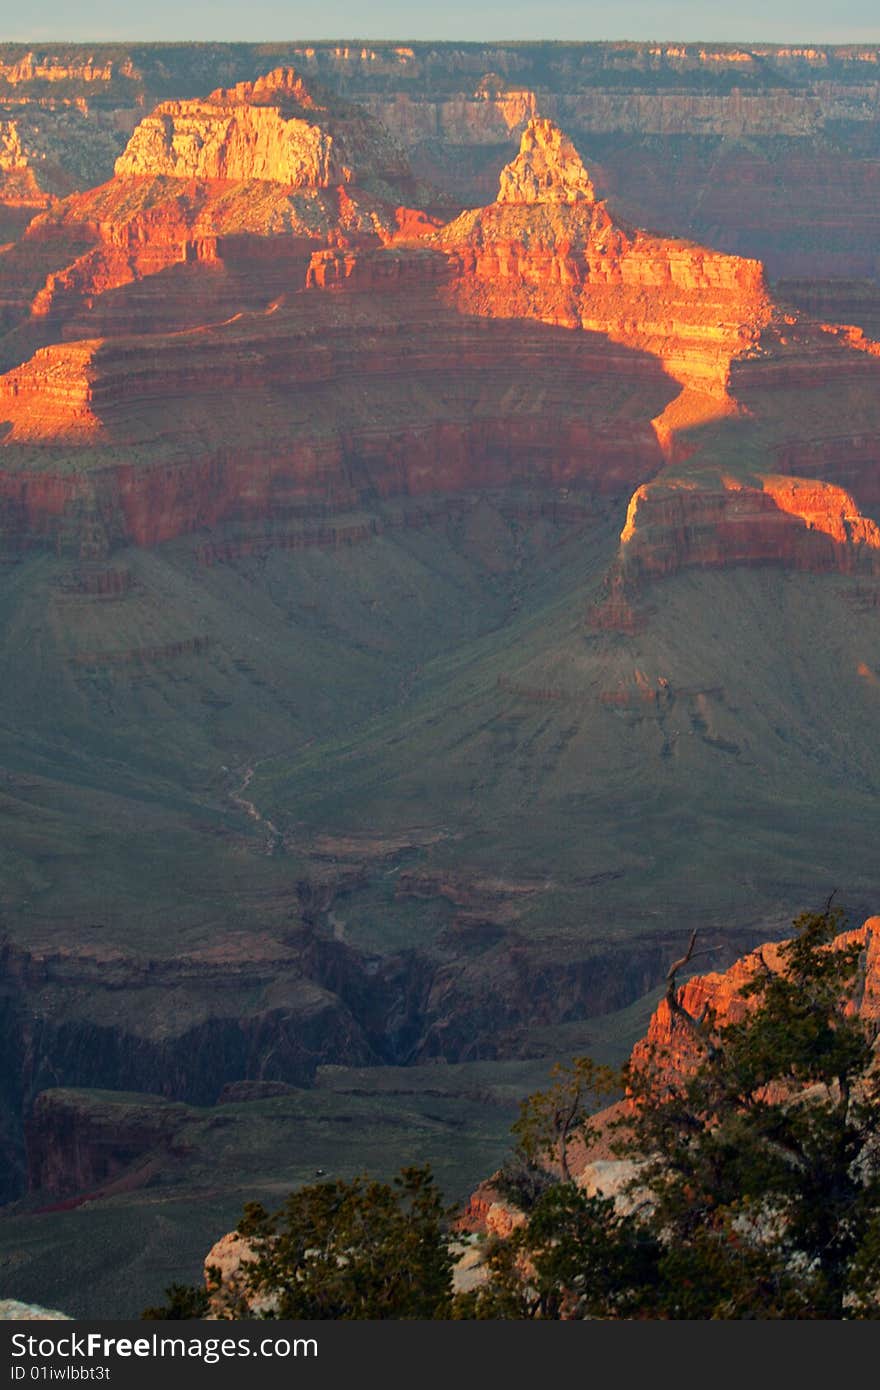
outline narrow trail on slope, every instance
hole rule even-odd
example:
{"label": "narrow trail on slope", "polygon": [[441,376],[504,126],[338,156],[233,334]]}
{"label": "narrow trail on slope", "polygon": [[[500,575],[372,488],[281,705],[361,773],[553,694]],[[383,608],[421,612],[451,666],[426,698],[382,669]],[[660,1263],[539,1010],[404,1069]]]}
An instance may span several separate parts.
{"label": "narrow trail on slope", "polygon": [[245,769],[243,778],[237,788],[229,793],[230,800],[239,807],[253,820],[264,827],[267,835],[264,851],[266,855],[274,855],[282,844],[282,836],[274,822],[263,816],[253,801],[244,795],[248,788],[255,774],[256,768],[270,759],[266,758]]}

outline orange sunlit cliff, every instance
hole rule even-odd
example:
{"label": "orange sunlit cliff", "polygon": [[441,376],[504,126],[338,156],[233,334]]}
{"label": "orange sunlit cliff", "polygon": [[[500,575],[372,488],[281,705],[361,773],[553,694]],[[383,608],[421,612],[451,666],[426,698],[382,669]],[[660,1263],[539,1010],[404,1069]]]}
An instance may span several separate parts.
{"label": "orange sunlit cliff", "polygon": [[[76,532],[63,518],[97,498],[108,552],[128,538],[145,545],[202,527],[271,516],[284,498],[339,508],[370,494],[407,496],[515,481],[632,497],[619,562],[627,582],[694,564],[789,563],[808,568],[871,569],[876,529],[858,508],[875,504],[874,486],[830,468],[826,495],[815,385],[848,395],[848,425],[864,440],[877,437],[877,359],[864,337],[828,334],[773,307],[760,264],[634,230],[610,214],[571,141],[550,121],[534,115],[524,129],[519,155],[502,171],[497,202],[440,226],[400,151],[375,122],[285,68],[198,101],[165,103],[137,126],[111,182],[38,217],[1,266],[8,283],[33,287],[4,343],[9,367],[0,380],[1,489],[35,543]],[[719,430],[750,423],[767,433],[774,466],[757,485],[724,473],[675,476],[675,468],[708,456]],[[806,393],[802,443],[778,435],[777,402],[801,428],[792,400]],[[778,481],[800,448],[811,451],[810,485]],[[229,408],[232,392],[246,393],[247,405]],[[352,482],[355,456],[364,482]]]}

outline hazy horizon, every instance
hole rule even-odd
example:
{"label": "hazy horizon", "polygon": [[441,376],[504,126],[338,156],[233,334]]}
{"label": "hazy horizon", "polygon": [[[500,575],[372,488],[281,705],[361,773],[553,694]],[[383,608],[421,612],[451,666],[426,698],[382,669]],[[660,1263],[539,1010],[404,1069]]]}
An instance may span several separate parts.
{"label": "hazy horizon", "polygon": [[136,21],[113,0],[82,0],[73,6],[63,0],[37,0],[0,29],[0,41],[22,43],[81,42],[198,42],[347,41],[528,42],[668,41],[672,42],[840,44],[880,42],[875,0],[847,0],[829,16],[827,4],[816,0],[776,0],[769,5],[747,0],[733,11],[708,12],[702,0],[619,0],[611,16],[605,5],[580,3],[576,0],[551,0],[540,7],[530,3],[484,3],[478,10],[461,0],[451,0],[440,10],[414,13],[402,0],[380,0],[368,8],[349,0],[329,0],[321,6],[319,30],[313,8],[271,0],[254,0],[243,18],[241,6],[231,0],[193,0],[185,8],[168,0],[156,0]]}

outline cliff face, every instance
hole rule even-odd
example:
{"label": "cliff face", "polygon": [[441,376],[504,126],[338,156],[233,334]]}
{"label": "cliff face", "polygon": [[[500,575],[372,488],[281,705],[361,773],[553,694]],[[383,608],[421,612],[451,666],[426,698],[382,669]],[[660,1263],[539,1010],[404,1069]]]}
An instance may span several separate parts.
{"label": "cliff face", "polygon": [[460,268],[453,299],[462,311],[499,317],[527,317],[606,334],[611,340],[655,355],[671,377],[695,389],[725,396],[732,357],[756,340],[769,318],[770,306],[761,265],[631,230],[612,216],[605,203],[595,200],[593,185],[570,141],[546,120],[534,118],[524,130],[519,156],[502,171],[499,197],[493,206],[463,215],[438,234],[440,244],[457,255]]}
{"label": "cliff face", "polygon": [[880,504],[877,463],[880,441],[877,386],[880,382],[880,346],[855,327],[820,323],[776,308],[761,333],[732,359],[728,382],[732,411],[723,420],[704,410],[689,421],[687,391],[655,423],[669,466],[661,477],[637,490],[631,500],[622,534],[617,579],[625,585],[693,566],[776,564],[822,572],[876,574]]}
{"label": "cliff face", "polygon": [[[774,307],[759,264],[636,231],[612,216],[568,137],[544,117],[528,120],[517,157],[502,171],[497,201],[436,229],[436,219],[365,192],[353,161],[332,166],[331,149],[354,151],[370,178],[406,174],[392,147],[374,138],[370,120],[312,92],[286,67],[257,82],[218,90],[204,102],[166,105],[139,126],[112,182],[36,219],[9,264],[10,274],[58,260],[8,341],[10,353],[37,337],[77,340],[44,348],[2,377],[7,530],[52,540],[78,510],[101,516],[102,554],[129,539],[145,545],[238,519],[265,520],[284,504],[354,505],[369,492],[382,498],[524,481],[633,493],[615,584],[692,566],[776,562],[807,568],[872,572],[875,534],[859,509],[875,504],[873,453],[878,348],[857,329],[818,325]],[[704,433],[744,418],[761,420],[778,471],[793,475],[791,485],[720,471],[704,485],[666,471],[654,491],[644,480],[699,453]],[[863,463],[830,463],[834,445],[817,442],[823,400],[832,411],[835,394],[848,393],[850,424],[861,433]],[[256,448],[247,418],[227,407],[235,391],[248,391],[272,426],[275,450]],[[199,433],[199,449],[177,459],[168,420]],[[155,449],[166,470],[117,459],[113,449]],[[52,459],[61,444],[89,451],[87,473]],[[157,436],[149,401],[165,400],[166,416]],[[341,403],[337,385],[358,379],[364,386]],[[148,358],[129,333],[152,331]],[[504,392],[527,376],[515,411]],[[20,452],[33,444],[43,450],[38,468]],[[803,421],[804,444],[791,437],[791,421]],[[314,161],[317,140],[330,162]],[[643,407],[632,410],[639,378]],[[350,483],[356,456],[362,483]]]}
{"label": "cliff face", "polygon": [[[658,470],[663,457],[652,417],[661,416],[677,391],[670,374],[713,383],[722,412],[731,351],[744,335],[743,314],[765,312],[760,268],[625,231],[595,200],[589,176],[567,138],[547,121],[531,122],[517,160],[503,174],[500,202],[440,231],[426,215],[375,201],[352,186],[324,190],[314,165],[285,166],[285,176],[309,181],[293,191],[268,174],[259,145],[241,144],[235,157],[260,173],[248,183],[158,174],[150,162],[157,130],[170,130],[165,149],[185,162],[194,147],[167,111],[131,143],[151,177],[134,176],[125,160],[113,182],[35,222],[16,255],[31,247],[59,257],[70,241],[98,243],[47,277],[18,333],[71,336],[91,327],[89,336],[45,347],[0,379],[8,529],[50,541],[79,509],[101,518],[103,552],[130,539],[145,545],[237,519],[264,520],[293,503],[352,505],[369,493],[380,498],[521,482],[619,494]],[[228,134],[230,121],[282,121],[282,112],[317,110],[298,78],[285,71],[260,84],[219,92],[209,103]],[[175,323],[276,292],[269,306],[179,335],[161,335],[173,271]],[[228,408],[234,392],[247,392],[272,432],[272,449],[255,443],[251,417]],[[649,285],[662,321],[635,322]],[[172,418],[180,439],[197,428],[199,449],[177,450]],[[152,451],[153,463],[119,460],[118,450]],[[148,356],[126,333],[153,329]],[[339,399],[340,382],[362,385]],[[69,467],[79,448],[88,468]],[[42,451],[36,477],[30,446]],[[64,466],[55,450],[75,449]],[[161,423],[150,402],[165,401]]]}
{"label": "cliff face", "polygon": [[[75,320],[102,296],[179,266],[203,265],[223,270],[211,284],[180,282],[175,295],[142,293],[127,323],[138,332],[149,331],[156,319],[181,327],[228,315],[256,302],[264,304],[288,288],[300,287],[310,252],[317,245],[377,244],[432,228],[431,219],[402,205],[423,192],[410,175],[404,154],[370,115],[335,98],[309,91],[293,69],[283,67],[254,82],[219,89],[203,100],[166,102],[138,123],[109,183],[59,203],[35,193],[28,205],[31,213],[45,207],[0,267],[4,316],[26,341],[48,341],[54,336],[85,336]],[[8,177],[29,188],[34,174],[16,129],[6,135]],[[108,325],[112,333],[124,330],[117,314]],[[7,361],[20,347],[16,340],[8,348]],[[278,239],[267,253],[266,238]]]}
{"label": "cliff face", "polygon": [[[366,102],[408,148],[415,168],[453,188],[463,203],[485,202],[497,170],[528,120],[538,112],[560,124],[591,157],[602,196],[636,224],[695,239],[765,263],[771,275],[877,275],[876,230],[880,220],[876,174],[871,165],[876,104],[876,48],[821,49],[757,46],[743,49],[647,44],[591,46],[539,56],[496,47],[482,50],[480,76],[462,51],[443,64],[439,54],[416,50],[396,79],[385,77],[386,92],[377,92],[371,62],[352,53],[347,63],[317,50],[303,62],[328,75],[335,67],[355,91],[360,80]],[[833,213],[819,209],[815,196],[817,185],[826,190]],[[447,81],[431,83],[439,67]]]}
{"label": "cliff face", "polygon": [[[181,1123],[183,1107],[168,1100],[214,1104],[227,1082],[248,1078],[308,1085],[321,1062],[362,1065],[377,1061],[371,1044],[341,997],[304,974],[304,951],[255,941],[248,962],[229,940],[219,951],[176,961],[140,958],[114,950],[21,951],[4,945],[0,958],[0,975],[7,1000],[0,1015],[4,1065],[15,1079],[16,1094],[2,1096],[4,1170],[0,1198],[13,1201],[24,1185],[57,1196],[93,1189],[113,1179],[134,1161],[154,1151],[168,1161],[168,1147]],[[95,1103],[63,1096],[36,1097],[55,1085],[147,1093],[139,1107],[107,1094]]]}
{"label": "cliff face", "polygon": [[246,178],[264,179],[299,187],[309,185],[324,187],[352,181],[352,170],[338,155],[333,138],[319,127],[297,118],[283,119],[277,109],[205,105],[190,103],[164,103],[153,115],[140,124],[124,154],[116,161],[115,172],[121,176],[155,175],[182,178],[189,177],[240,180]]}
{"label": "cliff face", "polygon": [[165,102],[140,123],[115,166],[116,175],[230,180],[256,179],[279,183],[291,188],[311,187],[326,188],[371,177],[406,178],[410,172],[403,154],[368,114],[312,94],[293,68],[280,68],[253,82],[215,91],[204,101]]}
{"label": "cliff face", "polygon": [[764,476],[752,482],[721,476],[713,487],[684,478],[643,485],[632,497],[621,537],[620,566],[626,579],[666,576],[686,567],[734,566],[740,564],[776,564],[815,572],[830,571],[875,575],[880,572],[880,526],[860,512],[853,498],[839,486],[796,477]]}
{"label": "cliff face", "polygon": [[139,1105],[124,1100],[121,1104],[112,1091],[102,1096],[47,1090],[40,1094],[28,1118],[26,1138],[28,1150],[28,1189],[55,1198],[98,1188],[124,1173],[134,1162],[167,1152],[186,1115],[186,1107],[144,1096]]}
{"label": "cliff face", "polygon": [[[711,1009],[719,1026],[741,1021],[754,1006],[752,1000],[743,997],[742,990],[762,968],[762,957],[771,971],[781,970],[783,963],[779,950],[780,943],[770,942],[735,963],[729,970],[695,977],[685,983],[680,992],[681,1004],[696,1018],[707,1007]],[[858,975],[852,999],[848,1002],[847,1012],[873,1025],[880,1017],[880,916],[867,919],[861,928],[841,933],[829,949],[842,949],[856,944],[861,948]],[[652,1017],[644,1040],[634,1048],[631,1060],[634,1066],[645,1065],[654,1051],[659,1050],[663,1065],[685,1074],[697,1055],[692,1035],[671,1013],[664,999]]]}
{"label": "cliff face", "polygon": [[[519,483],[544,487],[570,485],[605,495],[625,493],[663,462],[645,410],[662,410],[672,391],[653,360],[620,349],[610,358],[601,343],[535,325],[527,332],[505,324],[471,325],[421,293],[407,293],[405,280],[376,296],[311,289],[288,311],[243,317],[222,328],[153,338],[146,357],[139,339],[92,340],[41,349],[28,363],[0,379],[0,414],[7,423],[1,489],[8,502],[7,531],[34,538],[76,534],[66,525],[86,503],[103,530],[105,552],[129,541],[147,545],[238,520],[267,523],[295,505],[341,510],[376,498],[413,497]],[[394,258],[383,256],[370,281],[394,285]],[[515,413],[507,405],[512,375],[520,383]],[[244,416],[234,402],[247,392],[251,410]],[[71,468],[79,449],[85,466]],[[151,403],[166,401],[161,418]],[[393,301],[398,321],[386,319]],[[196,448],[183,442],[195,432]]]}
{"label": "cliff face", "polygon": [[[625,44],[498,45],[290,44],[265,45],[132,46],[116,45],[3,46],[0,61],[0,119],[14,123],[24,150],[31,214],[44,199],[108,179],[134,125],[158,103],[200,101],[211,88],[232,93],[272,66],[290,66],[368,108],[406,149],[418,174],[449,190],[462,206],[487,202],[528,120],[539,113],[559,123],[590,156],[599,187],[631,221],[765,261],[771,274],[877,276],[878,187],[874,158],[878,82],[877,45],[824,47]],[[0,223],[16,236],[23,227],[22,180],[0,181]]]}

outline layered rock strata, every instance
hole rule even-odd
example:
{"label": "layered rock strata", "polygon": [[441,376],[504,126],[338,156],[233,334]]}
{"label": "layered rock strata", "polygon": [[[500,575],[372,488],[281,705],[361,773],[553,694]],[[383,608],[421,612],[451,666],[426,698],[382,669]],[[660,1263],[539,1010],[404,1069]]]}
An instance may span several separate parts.
{"label": "layered rock strata", "polygon": [[[323,175],[296,141],[316,118],[335,120],[290,69],[217,93],[204,104],[162,109],[137,129],[114,182],[52,216],[54,244],[65,228],[101,243],[46,279],[31,305],[31,322],[68,335],[95,322],[112,335],[44,349],[0,380],[13,480],[4,483],[8,510],[31,536],[54,536],[63,517],[90,499],[104,520],[105,548],[129,539],[146,544],[235,516],[235,432],[222,425],[223,447],[207,442],[224,415],[214,405],[236,389],[259,393],[280,440],[297,420],[289,449],[260,464],[268,489],[261,503],[250,486],[249,516],[280,505],[279,480],[292,500],[352,504],[364,494],[343,481],[355,454],[368,463],[364,486],[381,497],[527,478],[514,460],[518,448],[532,454],[533,478],[614,492],[638,482],[622,537],[620,576],[626,582],[696,564],[782,562],[805,568],[871,570],[876,537],[860,507],[874,505],[872,446],[854,472],[853,447],[814,442],[777,444],[776,468],[793,479],[718,475],[707,486],[671,475],[653,489],[643,478],[693,453],[700,430],[735,416],[798,418],[797,393],[856,393],[863,456],[877,424],[868,403],[879,365],[876,346],[858,330],[820,326],[774,309],[759,265],[634,231],[612,217],[569,139],[548,120],[532,116],[492,206],[462,216],[434,234],[430,218],[400,208],[363,219],[344,187],[322,190]],[[147,469],[110,464],[114,446],[145,446],[153,435],[138,404],[164,395],[176,412],[212,402],[202,459],[166,474],[162,503]],[[175,267],[189,313],[230,310],[239,296],[276,294],[270,312],[174,338],[152,338],[149,364],[140,362],[137,342],[118,337],[136,324],[161,326],[163,279]],[[322,198],[319,223],[282,239],[257,235],[264,209],[235,237],[229,230],[245,166],[276,196]],[[384,386],[393,377],[402,418],[381,437],[345,417],[334,384],[355,375]],[[654,378],[656,406],[636,425],[599,404],[613,376]],[[61,441],[106,452],[109,466],[88,478],[52,476],[51,449]],[[501,408],[492,356],[511,374],[528,367],[531,385],[514,412]],[[473,394],[450,413],[449,373],[478,365],[485,385],[475,418]],[[15,469],[15,445],[49,446],[40,479]],[[448,385],[433,424],[426,419],[422,369]],[[210,507],[190,510],[205,469],[223,479]],[[563,373],[583,379],[592,403],[565,405]],[[551,360],[523,319],[555,328]],[[406,380],[419,379],[419,421],[407,419]],[[302,291],[348,291],[330,308]],[[34,244],[53,245],[49,222],[28,234]],[[366,168],[398,167],[382,149]],[[539,400],[549,386],[554,404],[552,424]],[[281,390],[302,395],[279,414]],[[488,335],[476,325],[484,319],[505,320]],[[312,421],[307,444],[301,428],[303,406]],[[847,460],[829,465],[835,447]],[[421,334],[433,347],[413,349]],[[331,233],[347,244],[327,247]]]}
{"label": "layered rock strata", "polygon": [[406,158],[381,127],[363,111],[313,94],[293,68],[279,68],[256,81],[214,91],[203,101],[165,102],[138,125],[124,153],[115,162],[117,177],[162,177],[240,182],[254,179],[282,184],[289,188],[327,188],[371,178],[404,179],[410,176]]}
{"label": "layered rock strata", "polygon": [[452,296],[460,311],[498,317],[531,317],[569,328],[597,332],[656,357],[675,381],[724,398],[733,357],[755,342],[770,318],[770,303],[761,265],[639,232],[614,218],[604,202],[596,199],[592,182],[571,142],[549,121],[534,117],[524,131],[519,155],[501,174],[499,195],[494,205],[462,216],[438,233],[438,243],[456,255],[459,270]]}
{"label": "layered rock strata", "polygon": [[[527,121],[538,112],[555,120],[592,154],[602,188],[634,222],[766,261],[771,274],[877,276],[878,191],[874,159],[878,82],[877,45],[816,46],[656,44],[479,45],[300,43],[264,45],[117,45],[3,46],[0,62],[0,118],[17,124],[31,185],[31,213],[43,199],[108,179],[134,124],[158,102],[182,102],[255,80],[269,65],[290,66],[361,103],[405,146],[418,173],[452,190],[461,206],[486,202]],[[22,229],[20,180],[10,180],[8,208],[0,217],[14,236]]]}
{"label": "layered rock strata", "polygon": [[[293,505],[343,509],[372,498],[415,496],[511,483],[579,486],[619,496],[662,463],[650,422],[634,414],[624,421],[606,404],[606,381],[629,378],[625,399],[664,405],[670,389],[650,359],[631,359],[623,349],[611,358],[586,342],[537,328],[521,334],[491,323],[474,331],[457,318],[423,306],[425,333],[409,298],[406,319],[393,326],[360,311],[323,336],[297,316],[277,314],[268,322],[239,322],[225,330],[153,340],[148,358],[135,338],[43,349],[25,366],[0,380],[0,414],[8,422],[0,489],[6,500],[7,526],[21,536],[76,539],[68,527],[83,506],[100,521],[109,549],[130,540],[146,545],[229,521],[280,518]],[[246,391],[260,425],[256,436],[233,402]],[[63,466],[60,449],[84,452],[89,468]],[[356,381],[362,394],[340,399],[340,384]],[[157,398],[166,401],[160,431],[151,405]],[[181,447],[192,429],[200,435],[197,450]],[[33,470],[33,448],[44,451],[39,470]]]}
{"label": "layered rock strata", "polygon": [[[743,989],[763,969],[777,972],[784,967],[784,959],[780,954],[781,942],[769,942],[739,960],[727,971],[695,976],[680,987],[679,998],[684,1008],[694,1017],[700,1016],[709,1009],[718,1028],[741,1021],[755,1007],[754,996],[743,996]],[[880,1019],[880,916],[867,919],[861,927],[841,933],[828,948],[832,950],[856,946],[860,947],[858,970],[852,997],[847,1003],[847,1013],[874,1027]],[[646,1065],[652,1057],[659,1056],[664,1066],[684,1075],[699,1055],[693,1035],[680,1020],[673,1016],[667,1003],[663,999],[652,1017],[644,1040],[634,1048],[631,1060],[634,1066]]]}
{"label": "layered rock strata", "polygon": [[671,574],[687,567],[727,567],[742,564],[775,564],[803,570],[875,575],[880,573],[880,526],[861,512],[851,495],[836,485],[803,478],[775,475],[746,480],[721,475],[713,485],[682,478],[642,485],[632,497],[621,537],[620,567],[625,580],[632,581]]}

